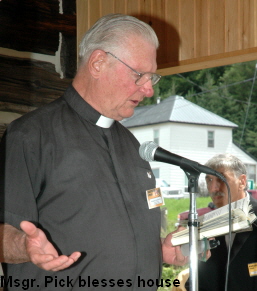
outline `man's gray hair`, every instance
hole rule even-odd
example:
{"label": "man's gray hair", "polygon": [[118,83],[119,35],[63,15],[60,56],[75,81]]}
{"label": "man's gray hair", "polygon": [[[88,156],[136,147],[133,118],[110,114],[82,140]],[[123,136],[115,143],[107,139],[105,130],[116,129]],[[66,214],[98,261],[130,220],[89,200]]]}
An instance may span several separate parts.
{"label": "man's gray hair", "polygon": [[237,178],[242,174],[247,175],[247,171],[246,167],[242,161],[235,156],[231,154],[227,153],[223,154],[220,154],[216,155],[206,162],[206,166],[215,170],[217,170],[220,168],[224,168],[224,170],[232,171]]}
{"label": "man's gray hair", "polygon": [[126,44],[128,37],[132,35],[137,35],[141,37],[147,41],[151,44],[157,49],[159,45],[158,39],[154,31],[151,26],[140,20],[132,16],[120,14],[109,14],[100,18],[86,33],[82,39],[80,45],[79,60],[80,64],[86,62],[89,58],[93,51],[100,49],[104,51],[108,51],[112,52]]}

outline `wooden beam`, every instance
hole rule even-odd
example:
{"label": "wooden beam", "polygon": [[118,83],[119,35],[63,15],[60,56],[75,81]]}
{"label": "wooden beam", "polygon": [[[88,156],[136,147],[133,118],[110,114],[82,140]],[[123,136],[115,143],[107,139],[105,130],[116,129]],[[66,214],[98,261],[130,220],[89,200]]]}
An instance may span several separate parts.
{"label": "wooden beam", "polygon": [[[65,36],[74,37],[74,47],[76,44],[76,16],[75,11],[71,14],[59,14],[59,0],[28,0],[22,1],[16,0],[0,1],[0,47],[8,48],[23,51],[41,53],[50,55],[54,55],[58,49],[59,43],[59,34],[60,32]],[[72,9],[70,8],[65,10],[72,11]]]}
{"label": "wooden beam", "polygon": [[[0,123],[0,142],[2,137],[4,133],[4,131],[5,131],[8,124],[4,123]],[[0,287],[0,291],[2,290]]]}
{"label": "wooden beam", "polygon": [[219,54],[206,57],[198,58],[193,59],[185,61],[179,61],[175,63],[171,63],[158,65],[157,73],[163,76],[172,75],[180,73],[199,70],[209,68],[228,65],[241,62],[245,62],[255,60],[257,60],[257,47],[249,49],[241,50],[232,52]]}
{"label": "wooden beam", "polygon": [[[46,62],[23,59],[18,59],[10,57],[0,56],[0,64],[1,62],[0,71],[0,101],[3,102],[35,107],[39,107],[52,101],[62,95],[64,91],[71,82],[73,80],[67,78],[61,79],[59,74],[56,73],[54,65]],[[14,112],[20,112],[19,110]]]}
{"label": "wooden beam", "polygon": [[0,111],[10,112],[22,114],[22,115],[32,111],[38,108],[39,107],[31,106],[30,106],[18,104],[8,102],[4,102],[0,101]]}

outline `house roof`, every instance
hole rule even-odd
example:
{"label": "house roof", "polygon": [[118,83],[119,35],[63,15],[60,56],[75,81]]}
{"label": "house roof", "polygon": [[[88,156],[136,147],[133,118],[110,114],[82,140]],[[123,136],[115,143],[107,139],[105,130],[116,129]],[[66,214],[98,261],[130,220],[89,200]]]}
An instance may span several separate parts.
{"label": "house roof", "polygon": [[124,126],[129,128],[154,124],[170,122],[186,123],[190,124],[213,125],[227,127],[238,127],[236,124],[213,113],[187,100],[180,96],[170,96],[162,101],[158,104],[146,106],[137,107],[132,117],[125,119],[121,122]]}

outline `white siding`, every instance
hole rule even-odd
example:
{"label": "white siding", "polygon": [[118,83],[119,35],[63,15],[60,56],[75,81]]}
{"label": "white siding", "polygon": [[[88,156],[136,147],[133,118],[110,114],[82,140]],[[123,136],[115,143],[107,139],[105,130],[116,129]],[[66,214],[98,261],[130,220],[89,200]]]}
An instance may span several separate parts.
{"label": "white siding", "polygon": [[[146,141],[153,141],[153,132],[155,129],[159,129],[159,146],[160,146],[169,151],[180,156],[193,160],[201,164],[203,164],[215,154],[229,152],[237,156],[246,164],[257,165],[256,161],[233,144],[232,135],[232,128],[215,126],[208,126],[204,125],[168,122],[166,123],[149,126],[131,128],[130,130],[135,136],[141,144]],[[184,189],[185,183],[185,173],[180,167],[159,162],[150,162],[152,169],[159,168],[160,174],[160,178],[165,179],[172,187]],[[208,131],[214,131],[214,148],[208,147]],[[203,179],[205,175],[201,175],[199,180]]]}

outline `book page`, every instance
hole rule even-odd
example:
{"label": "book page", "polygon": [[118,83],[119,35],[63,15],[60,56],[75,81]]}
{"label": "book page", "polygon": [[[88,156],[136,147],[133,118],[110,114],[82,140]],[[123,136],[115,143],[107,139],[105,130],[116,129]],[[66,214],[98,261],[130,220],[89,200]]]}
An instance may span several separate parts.
{"label": "book page", "polygon": [[[198,232],[198,239],[208,238],[215,237],[229,233],[229,205],[226,205],[213,211],[205,214],[198,218],[199,223]],[[252,208],[247,197],[239,200],[232,203],[231,204],[232,232],[236,232],[249,231],[253,229],[251,225],[257,218],[255,214],[250,212]],[[174,246],[184,244],[189,242],[189,228],[173,234],[171,242]]]}

